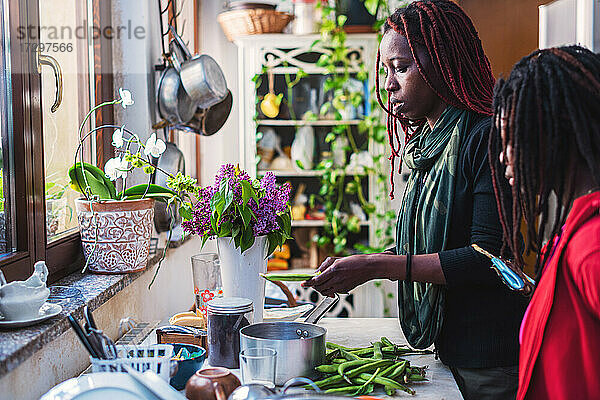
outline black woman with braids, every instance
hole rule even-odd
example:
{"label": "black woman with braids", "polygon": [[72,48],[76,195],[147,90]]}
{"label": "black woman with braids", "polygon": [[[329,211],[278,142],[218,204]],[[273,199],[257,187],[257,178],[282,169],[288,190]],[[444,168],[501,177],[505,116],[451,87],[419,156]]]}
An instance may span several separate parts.
{"label": "black woman with braids", "polygon": [[[516,230],[510,222],[525,219],[528,230],[528,248],[539,252],[537,263],[537,286],[522,323],[520,337],[521,342],[518,399],[600,399],[600,393],[600,270],[600,56],[577,45],[536,51],[518,62],[506,81],[500,80],[496,86],[494,103],[495,121],[490,137],[490,159],[496,188],[507,178],[512,188],[512,196],[497,195],[506,244],[512,251],[517,262],[522,264]],[[553,192],[562,206],[551,212],[550,197]],[[552,238],[543,248],[542,243],[547,238]]]}
{"label": "black woman with braids", "polygon": [[388,130],[393,171],[401,171],[397,157],[411,170],[398,218],[396,247],[380,254],[356,255],[343,258],[329,258],[318,269],[323,273],[303,284],[315,288],[323,294],[343,293],[371,279],[398,280],[399,324],[412,347],[426,348],[434,344],[442,362],[449,366],[465,399],[515,399],[517,385],[518,331],[527,299],[505,287],[490,266],[489,260],[475,251],[472,243],[498,255],[502,247],[502,233],[487,154],[492,111],[494,79],[477,33],[470,19],[456,3],[448,0],[422,0],[399,9],[387,19],[378,55],[377,70],[382,63],[386,74],[384,88],[389,96],[386,104],[379,103],[388,114]]}

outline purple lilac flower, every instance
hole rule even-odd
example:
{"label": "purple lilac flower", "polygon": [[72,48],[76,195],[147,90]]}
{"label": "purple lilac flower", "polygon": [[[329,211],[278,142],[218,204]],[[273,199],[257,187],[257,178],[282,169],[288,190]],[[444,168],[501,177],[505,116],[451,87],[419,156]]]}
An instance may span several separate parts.
{"label": "purple lilac flower", "polygon": [[[278,230],[277,216],[287,210],[292,185],[288,183],[280,186],[276,184],[276,179],[274,173],[268,172],[260,181],[260,192],[258,204],[254,199],[250,199],[248,206],[255,214],[250,223],[255,236],[260,236]],[[210,220],[211,212],[210,205],[212,197],[218,192],[222,181],[227,179],[230,188],[233,192],[233,202],[242,205],[242,181],[253,182],[246,172],[238,170],[236,175],[236,168],[231,164],[224,164],[219,170],[216,176],[214,185],[201,189],[199,195],[199,200],[194,207],[192,220],[183,222],[182,226],[187,233],[194,233],[204,236],[213,237],[217,234],[212,231]],[[226,221],[231,221],[237,216],[232,214],[221,217],[220,225]]]}

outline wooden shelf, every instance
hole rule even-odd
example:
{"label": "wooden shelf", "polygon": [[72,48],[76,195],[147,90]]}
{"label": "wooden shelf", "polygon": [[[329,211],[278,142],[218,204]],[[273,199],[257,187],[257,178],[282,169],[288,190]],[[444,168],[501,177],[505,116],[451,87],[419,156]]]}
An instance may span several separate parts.
{"label": "wooden shelf", "polygon": [[[293,220],[291,224],[292,227],[321,227],[325,225],[325,220]],[[363,226],[369,226],[369,221],[361,221],[360,225]]]}
{"label": "wooden shelf", "polygon": [[[258,170],[257,173],[258,176],[263,176],[267,172],[271,172],[277,177],[316,177],[320,176],[324,174],[325,170],[307,170],[297,171],[275,170]],[[346,172],[346,175],[361,175],[360,173],[354,172]]]}
{"label": "wooden shelf", "polygon": [[357,125],[363,120],[318,120],[314,121],[300,120],[289,120],[267,119],[256,119],[257,125],[272,126],[303,126],[307,125],[314,126],[325,126],[348,125]]}

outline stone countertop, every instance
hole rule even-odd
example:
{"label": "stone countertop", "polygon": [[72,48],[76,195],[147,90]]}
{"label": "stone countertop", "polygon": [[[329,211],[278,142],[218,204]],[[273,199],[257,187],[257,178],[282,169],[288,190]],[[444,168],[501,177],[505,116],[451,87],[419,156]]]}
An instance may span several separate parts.
{"label": "stone countertop", "polygon": [[[317,324],[327,329],[326,340],[347,347],[364,347],[384,336],[396,344],[407,345],[397,318],[324,318]],[[440,361],[435,359],[433,354],[426,355],[410,355],[402,357],[411,362],[414,366],[428,366],[426,377],[429,381],[407,385],[416,391],[415,397],[398,390],[394,396],[388,396],[382,391],[377,391],[371,395],[385,399],[410,398],[429,400],[451,400],[462,399],[462,396],[449,369]],[[155,343],[155,334],[150,334],[148,343]],[[234,374],[241,378],[239,370],[231,370]]]}
{"label": "stone countertop", "polygon": [[158,262],[163,249],[159,249],[156,254],[149,259],[148,268],[144,271],[129,274],[117,275],[102,275],[74,273],[60,280],[51,286],[61,286],[78,289],[78,293],[74,297],[53,302],[62,306],[62,313],[48,320],[29,327],[0,330],[0,377],[15,369],[18,365],[71,327],[67,319],[67,315],[71,315],[77,320],[83,319],[83,308],[87,304],[92,312],[144,273],[151,271]]}
{"label": "stone countertop", "polygon": [[[327,329],[326,340],[348,347],[364,347],[384,336],[396,344],[407,344],[397,319],[393,318],[324,318],[317,324]],[[377,397],[388,398],[409,398],[445,400],[461,399],[462,397],[450,370],[440,361],[435,359],[433,354],[421,355],[404,356],[415,366],[428,366],[426,377],[429,381],[421,383],[413,383],[408,385],[416,391],[415,397],[398,390],[393,397],[386,396],[383,392],[373,394]]]}

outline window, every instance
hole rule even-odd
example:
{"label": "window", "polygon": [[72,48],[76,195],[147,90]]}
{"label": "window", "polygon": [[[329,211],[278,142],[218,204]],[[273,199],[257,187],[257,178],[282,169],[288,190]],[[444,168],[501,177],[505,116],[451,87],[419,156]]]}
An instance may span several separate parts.
{"label": "window", "polygon": [[[93,33],[95,27],[106,25],[106,21],[110,21],[110,2],[98,0],[0,0],[2,39],[2,72],[0,92],[1,177],[0,216],[0,267],[9,280],[26,278],[32,271],[35,260],[46,260],[50,273],[50,281],[54,281],[82,266],[83,258],[80,248],[74,200],[79,195],[68,187],[67,171],[74,161],[75,150],[79,144],[78,135],[79,124],[89,109],[90,104],[113,95],[112,80],[107,71],[111,61],[109,43],[103,43]],[[109,156],[110,146],[106,146],[105,139],[99,137],[85,143],[84,154],[88,161],[102,163]],[[99,119],[106,123],[112,120],[111,110],[104,109],[101,114],[93,115],[87,129]]]}

